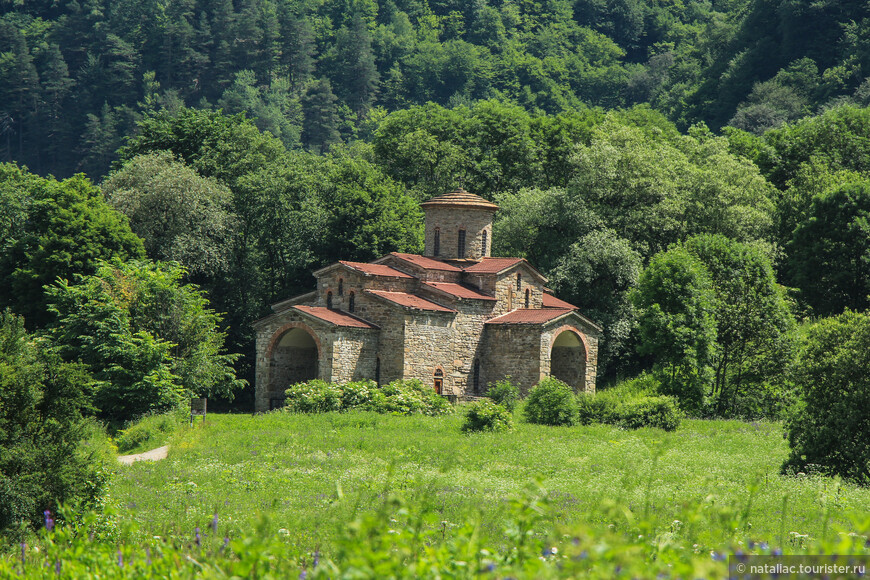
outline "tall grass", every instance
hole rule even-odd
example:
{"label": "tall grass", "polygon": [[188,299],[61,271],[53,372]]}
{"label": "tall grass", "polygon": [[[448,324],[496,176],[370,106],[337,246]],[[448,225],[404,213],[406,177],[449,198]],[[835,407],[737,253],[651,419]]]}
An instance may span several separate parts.
{"label": "tall grass", "polygon": [[[499,573],[527,577],[557,577],[572,571],[596,577],[614,577],[614,570],[631,571],[637,577],[652,577],[661,572],[685,577],[724,576],[723,554],[737,551],[801,553],[828,551],[868,552],[870,490],[814,475],[787,477],[778,472],[787,451],[780,423],[690,420],[673,433],[650,428],[628,431],[609,426],[551,427],[518,423],[514,432],[460,434],[461,416],[429,417],[350,412],[313,415],[274,413],[259,416],[209,415],[209,421],[176,434],[169,458],[158,463],[139,463],[121,470],[109,495],[111,517],[103,517],[94,541],[111,557],[119,547],[154,545],[188,554],[205,549],[192,543],[196,527],[209,537],[211,555],[200,558],[225,571],[242,564],[242,546],[286,559],[284,573],[312,569],[314,554],[322,561],[320,572],[337,578],[358,564],[378,576],[414,577],[440,574],[470,577],[494,565]],[[225,535],[238,550],[228,563],[219,549]],[[216,514],[221,524],[218,534],[209,531]],[[461,575],[454,569],[456,560],[468,565]]]}

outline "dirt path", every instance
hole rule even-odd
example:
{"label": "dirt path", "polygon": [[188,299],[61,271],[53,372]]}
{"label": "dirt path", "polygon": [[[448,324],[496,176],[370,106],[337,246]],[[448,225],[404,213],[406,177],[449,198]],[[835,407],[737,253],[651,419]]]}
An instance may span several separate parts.
{"label": "dirt path", "polygon": [[120,463],[128,465],[141,460],[155,461],[167,458],[168,451],[170,445],[166,445],[143,453],[119,456],[118,459]]}

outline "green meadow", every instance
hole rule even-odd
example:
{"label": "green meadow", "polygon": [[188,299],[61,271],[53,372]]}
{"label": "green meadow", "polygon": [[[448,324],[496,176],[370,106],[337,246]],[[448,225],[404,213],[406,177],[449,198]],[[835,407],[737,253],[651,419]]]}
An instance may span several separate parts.
{"label": "green meadow", "polygon": [[57,539],[42,533],[43,552],[5,558],[8,571],[25,564],[30,576],[51,576],[53,561],[74,577],[131,577],[135,574],[218,577],[515,577],[720,577],[726,575],[728,554],[870,553],[870,490],[814,474],[780,475],[780,466],[788,451],[780,423],[685,420],[675,432],[647,429],[628,431],[609,426],[548,427],[518,422],[512,433],[462,435],[460,414],[439,417],[383,415],[365,412],[331,413],[311,415],[277,412],[255,416],[213,414],[173,434],[168,459],[119,467],[103,513],[79,525],[77,533]]}

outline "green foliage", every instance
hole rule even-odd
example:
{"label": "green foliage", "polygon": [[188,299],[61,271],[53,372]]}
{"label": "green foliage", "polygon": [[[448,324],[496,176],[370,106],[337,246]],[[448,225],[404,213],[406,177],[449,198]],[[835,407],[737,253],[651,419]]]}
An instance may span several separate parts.
{"label": "green foliage", "polygon": [[795,372],[795,381],[802,396],[801,404],[787,422],[786,430],[791,453],[783,468],[790,471],[822,470],[865,485],[870,484],[870,420],[866,411],[870,403],[870,382],[866,370],[870,364],[870,314],[847,311],[839,316],[821,320],[810,328],[806,335]]}
{"label": "green foliage", "polygon": [[596,423],[610,424],[626,429],[636,429],[645,427],[658,428],[667,431],[672,431],[678,428],[684,415],[679,407],[678,400],[674,397],[658,395],[658,391],[661,386],[653,375],[645,373],[633,379],[623,382],[612,388],[601,390],[593,394],[580,392],[577,396],[579,423],[585,425]]}
{"label": "green foliage", "polygon": [[653,356],[653,373],[661,383],[661,392],[677,397],[682,407],[687,409],[698,408],[702,402],[704,390],[713,374],[712,361],[716,346],[715,296],[709,276],[703,264],[684,248],[678,247],[656,255],[641,275],[638,284],[630,297],[639,311],[639,353]]}
{"label": "green foliage", "polygon": [[125,217],[111,208],[88,179],[80,175],[61,181],[32,176],[13,166],[5,166],[0,175],[0,192],[7,217],[3,218],[8,225],[9,241],[4,240],[0,260],[0,306],[10,306],[27,318],[28,326],[42,326],[49,320],[42,288],[59,278],[70,279],[77,274],[88,275],[94,272],[99,261],[114,258],[127,259],[143,257],[142,241],[132,233]]}
{"label": "green foliage", "polygon": [[478,432],[498,432],[509,431],[513,429],[512,416],[512,411],[508,408],[502,405],[485,400],[472,402],[467,407],[465,413],[465,418],[461,428],[463,433]]}
{"label": "green foliage", "polygon": [[578,416],[577,402],[571,387],[555,378],[549,377],[542,380],[531,389],[526,399],[524,410],[525,419],[530,423],[546,425],[573,425],[577,422]]}
{"label": "green foliage", "polygon": [[814,198],[806,220],[798,225],[794,232],[789,249],[789,269],[793,282],[801,291],[801,298],[820,315],[831,315],[840,313],[845,308],[860,310],[870,307],[870,180],[863,180],[834,190]]}
{"label": "green foliage", "polygon": [[190,396],[230,395],[244,383],[235,379],[232,363],[238,355],[222,354],[224,335],[219,329],[220,316],[208,308],[208,301],[195,287],[180,284],[184,271],[176,264],[128,263],[104,263],[92,276],[78,276],[75,284],[61,280],[47,291],[58,322],[49,329],[49,335],[65,359],[83,361],[98,381],[92,392],[92,401],[100,416],[115,422],[127,421],[149,412],[159,412],[178,407]]}
{"label": "green foliage", "polygon": [[167,413],[147,415],[127,426],[116,434],[113,439],[119,453],[132,453],[146,451],[164,444],[170,436],[189,420],[189,408],[185,406]]}
{"label": "green foliage", "polygon": [[195,170],[175,160],[169,153],[139,155],[125,163],[121,169],[111,174],[101,185],[101,189],[111,205],[129,218],[132,231],[143,239],[147,255],[154,260],[177,261],[195,278],[211,279],[229,270],[236,220],[231,210],[232,198],[229,190],[212,179],[201,177]]}
{"label": "green foliage", "polygon": [[341,385],[315,379],[310,381],[293,385],[286,390],[286,409],[291,412],[308,413],[320,413],[361,409],[387,414],[402,415],[422,414],[435,416],[452,413],[453,409],[449,402],[430,388],[415,380],[403,381],[399,380],[380,386],[369,380],[351,382]]}
{"label": "green foliage", "polygon": [[21,523],[36,527],[42,520],[44,510],[55,511],[61,503],[74,502],[92,505],[98,501],[110,476],[110,462],[115,459],[107,456],[103,430],[83,420],[82,410],[87,408],[86,389],[92,380],[82,364],[64,362],[42,342],[35,340],[25,332],[22,319],[7,311],[0,314],[0,410],[0,530],[11,534]]}
{"label": "green foliage", "polygon": [[512,413],[515,409],[520,399],[520,389],[510,381],[510,376],[498,381],[493,385],[489,385],[486,393],[488,397],[497,404],[502,406]]}

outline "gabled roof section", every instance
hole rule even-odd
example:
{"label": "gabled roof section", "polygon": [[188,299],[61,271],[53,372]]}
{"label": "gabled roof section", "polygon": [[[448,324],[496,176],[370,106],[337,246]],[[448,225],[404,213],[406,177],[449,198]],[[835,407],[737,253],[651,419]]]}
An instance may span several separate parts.
{"label": "gabled roof section", "polygon": [[271,309],[275,312],[284,311],[297,304],[305,302],[316,300],[316,291],[312,291],[307,293],[289,298],[278,302],[271,305]]}
{"label": "gabled roof section", "polygon": [[346,261],[340,261],[339,264],[361,272],[367,275],[392,277],[401,278],[414,278],[412,276],[386,265],[365,263]]}
{"label": "gabled roof section", "polygon": [[442,312],[455,313],[455,310],[448,308],[430,300],[411,294],[403,292],[395,292],[365,289],[364,292],[400,306],[413,309],[434,312]]}
{"label": "gabled roof section", "polygon": [[521,324],[538,325],[550,322],[568,314],[574,313],[574,311],[569,309],[560,309],[548,308],[546,309],[518,309],[498,317],[486,321],[486,324]]}
{"label": "gabled roof section", "polygon": [[542,281],[546,282],[547,278],[523,258],[491,257],[484,257],[477,263],[462,269],[466,272],[473,274],[502,274],[521,265],[523,265],[531,272]]}
{"label": "gabled roof section", "polygon": [[462,188],[458,188],[450,192],[435,197],[421,203],[421,207],[425,209],[431,207],[447,207],[472,208],[488,210],[494,212],[500,208],[497,205],[477,195],[468,192]]}
{"label": "gabled roof section", "polygon": [[324,307],[317,307],[301,305],[297,305],[292,308],[303,314],[317,319],[335,326],[371,329],[379,329],[379,327],[369,322],[345,312]]}
{"label": "gabled roof section", "polygon": [[389,255],[379,259],[374,263],[379,263],[391,256],[403,261],[427,270],[435,270],[455,272],[461,272],[461,269],[445,262],[429,257],[413,254],[391,252]]}
{"label": "gabled roof section", "polygon": [[545,292],[543,295],[543,307],[548,308],[567,309],[576,310],[577,307],[565,301],[560,299],[553,295]]}
{"label": "gabled roof section", "polygon": [[438,282],[423,282],[422,286],[450,296],[454,298],[463,299],[468,299],[492,301],[496,301],[496,298],[483,293],[477,289],[472,287],[456,283]]}

